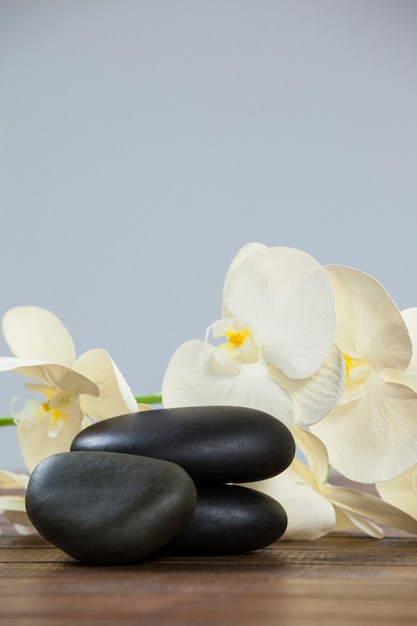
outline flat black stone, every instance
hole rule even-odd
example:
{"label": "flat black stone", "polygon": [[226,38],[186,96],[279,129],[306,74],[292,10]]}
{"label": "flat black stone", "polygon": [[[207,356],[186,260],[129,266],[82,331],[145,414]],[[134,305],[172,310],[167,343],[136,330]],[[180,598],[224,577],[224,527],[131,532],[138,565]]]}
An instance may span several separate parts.
{"label": "flat black stone", "polygon": [[54,455],[43,460],[33,471],[29,483],[26,496],[27,513],[34,526],[43,537],[75,559],[86,563],[99,564],[125,564],[137,562],[160,548],[172,539],[189,521],[194,511],[196,500],[196,491],[193,481],[182,468],[169,462],[132,455],[107,452],[67,452]]}
{"label": "flat black stone", "polygon": [[225,485],[212,487],[197,487],[197,504],[193,517],[186,527],[166,546],[162,550],[162,552],[177,555],[218,555],[239,554],[264,548],[280,538],[286,529],[287,523],[287,517],[284,509],[276,500],[262,493],[246,487]]}
{"label": "flat black stone", "polygon": [[196,482],[242,483],[266,479],[282,472],[291,462],[295,453],[295,445],[291,432],[278,420],[265,412],[253,409],[233,406],[191,407],[160,409],[123,415],[95,423],[78,434],[72,444],[71,450],[103,450],[135,454],[168,460],[182,466]]}

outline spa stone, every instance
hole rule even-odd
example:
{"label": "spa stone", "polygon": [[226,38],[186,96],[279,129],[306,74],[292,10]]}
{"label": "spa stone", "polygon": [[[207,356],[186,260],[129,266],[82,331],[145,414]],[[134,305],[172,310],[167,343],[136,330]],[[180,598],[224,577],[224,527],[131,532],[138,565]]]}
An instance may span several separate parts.
{"label": "spa stone", "polygon": [[112,451],[164,459],[182,466],[196,482],[245,483],[264,479],[277,475],[289,466],[295,454],[295,444],[291,433],[282,423],[272,416],[260,410],[233,406],[199,406],[190,407],[159,409],[123,415],[97,422],[78,433],[72,444],[71,450],[98,451]]}
{"label": "spa stone", "polygon": [[43,537],[75,559],[89,564],[125,564],[137,562],[160,548],[172,539],[190,520],[195,508],[196,492],[193,481],[182,468],[169,462],[139,456],[109,452],[64,452],[49,457],[40,462],[31,474],[26,497],[27,513],[34,526]]}
{"label": "spa stone", "polygon": [[284,509],[277,501],[265,494],[246,487],[223,485],[225,486],[197,487],[197,504],[193,517],[186,527],[166,546],[162,549],[163,553],[194,556],[239,554],[263,548],[269,545],[281,537],[287,527],[287,517]]}

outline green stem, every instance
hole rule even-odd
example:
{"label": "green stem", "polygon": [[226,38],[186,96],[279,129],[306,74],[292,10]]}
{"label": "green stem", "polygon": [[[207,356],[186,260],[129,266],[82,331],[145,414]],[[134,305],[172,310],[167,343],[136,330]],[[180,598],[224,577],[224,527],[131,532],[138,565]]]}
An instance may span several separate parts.
{"label": "green stem", "polygon": [[5,426],[14,425],[16,424],[13,418],[9,417],[4,417],[0,418],[0,426]]}
{"label": "green stem", "polygon": [[[136,402],[140,403],[153,405],[154,404],[162,404],[162,394],[160,393],[158,394],[150,394],[146,395],[136,396],[135,397]],[[7,426],[16,425],[16,423],[12,417],[0,417],[0,426]]]}
{"label": "green stem", "polygon": [[160,393],[158,394],[152,394],[139,396],[135,396],[135,400],[139,403],[150,404],[161,404],[162,402],[162,394]]}

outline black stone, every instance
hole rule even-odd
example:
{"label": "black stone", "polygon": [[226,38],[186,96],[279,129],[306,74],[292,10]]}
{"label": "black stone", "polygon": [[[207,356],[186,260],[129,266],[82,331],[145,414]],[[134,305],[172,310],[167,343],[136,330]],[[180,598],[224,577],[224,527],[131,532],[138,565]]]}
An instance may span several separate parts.
{"label": "black stone", "polygon": [[104,452],[68,452],[53,455],[40,462],[31,474],[26,496],[27,513],[34,526],[43,537],[75,559],[86,563],[99,564],[126,564],[136,562],[159,549],[173,538],[189,521],[195,508],[196,494],[194,483],[182,468],[169,462],[132,455]]}
{"label": "black stone", "polygon": [[72,444],[71,450],[103,450],[135,454],[168,460],[182,466],[196,482],[242,483],[266,479],[282,472],[291,462],[295,453],[295,444],[291,433],[280,421],[265,412],[253,409],[233,406],[201,406],[192,407],[160,409],[123,415],[95,423],[78,434]]}
{"label": "black stone", "polygon": [[161,552],[178,555],[223,555],[244,553],[266,547],[281,537],[287,527],[287,517],[284,509],[276,500],[262,493],[246,487],[223,485],[225,486],[197,487],[197,504],[193,517],[186,527],[166,546]]}

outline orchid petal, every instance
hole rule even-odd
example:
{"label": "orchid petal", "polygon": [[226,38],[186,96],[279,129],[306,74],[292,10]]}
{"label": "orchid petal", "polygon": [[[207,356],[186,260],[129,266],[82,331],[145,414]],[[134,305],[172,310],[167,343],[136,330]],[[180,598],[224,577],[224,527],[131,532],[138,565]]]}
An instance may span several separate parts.
{"label": "orchid petal", "polygon": [[22,423],[27,425],[36,426],[44,419],[48,412],[48,411],[44,404],[33,399],[29,398],[24,402],[23,406],[20,410],[16,410],[16,405],[19,398],[14,398],[11,404],[11,414],[17,424]]}
{"label": "orchid petal", "polygon": [[6,470],[0,470],[0,489],[11,489],[26,488],[28,484],[29,476],[24,474],[18,474],[14,472]]}
{"label": "orchid petal", "polygon": [[25,496],[0,496],[0,507],[4,512],[5,517],[12,523],[13,523],[18,533],[22,535],[29,535],[38,533],[30,521],[26,511],[25,500]]}
{"label": "orchid petal", "polygon": [[384,369],[382,374],[385,381],[405,385],[409,387],[417,393],[417,307],[413,307],[403,311],[401,313],[407,327],[411,339],[413,352],[411,360],[407,368],[401,370],[389,368]]}
{"label": "orchid petal", "polygon": [[265,358],[268,363],[283,371],[286,376],[297,379],[309,377],[322,366],[332,349],[334,330],[334,306],[332,289],[323,269],[311,256],[299,250],[288,248],[268,248],[252,254],[242,261],[231,274],[224,291],[224,306],[239,323],[251,330],[256,344],[262,347]]}
{"label": "orchid petal", "polygon": [[291,431],[297,446],[304,456],[313,475],[314,475],[316,484],[320,486],[325,484],[328,478],[329,470],[329,462],[327,450],[323,443],[315,436],[311,433],[297,427],[293,427]]}
{"label": "orchid petal", "polygon": [[355,525],[352,521],[342,510],[335,507],[336,517],[336,522],[332,532],[345,532],[350,530],[355,529]]}
{"label": "orchid petal", "polygon": [[17,424],[17,432],[22,455],[26,465],[31,472],[38,463],[45,458],[56,453],[69,451],[72,442],[76,435],[80,432],[82,416],[77,419],[75,415],[68,417],[67,422],[56,437],[51,438],[48,434],[50,427],[50,417],[48,413],[40,423],[36,425],[29,425],[22,422]]}
{"label": "orchid petal", "polygon": [[[376,524],[364,518],[349,512],[350,513],[345,512],[346,517],[354,528],[357,527],[369,536],[376,539],[382,539],[384,536],[384,531]],[[336,524],[335,529],[336,531]]]}
{"label": "orchid petal", "polygon": [[[417,348],[417,307],[410,307],[410,308],[403,310],[401,314],[406,324],[413,346]],[[413,361],[417,362],[417,355],[413,350],[413,358],[412,356]]]}
{"label": "orchid petal", "polygon": [[48,385],[44,383],[40,383],[26,382],[25,384],[25,388],[34,393],[40,394],[46,396],[47,398],[52,397],[56,393],[57,389],[52,385]]}
{"label": "orchid petal", "polygon": [[[316,488],[317,482],[316,477],[313,472],[312,469],[299,459],[300,458],[295,457],[291,463],[291,468],[292,472],[296,473],[301,481]],[[296,434],[297,428],[293,427],[291,430],[293,436]]]}
{"label": "orchid petal", "polygon": [[47,433],[48,438],[53,439],[58,437],[66,425],[67,419],[66,415],[60,414],[57,418],[49,420],[49,425]]}
{"label": "orchid petal", "polygon": [[82,394],[88,394],[92,396],[96,396],[100,393],[96,383],[72,369],[56,364],[47,364],[43,365],[30,367],[21,367],[14,369],[25,376],[44,381],[46,384],[65,391],[72,396],[78,396]]}
{"label": "orchid petal", "polygon": [[294,401],[296,410],[295,424],[302,427],[307,427],[317,422],[330,412],[339,401],[343,392],[345,381],[345,370],[343,358],[338,348],[334,346],[329,356],[321,368],[313,375],[306,379],[296,380],[287,377],[281,372],[271,366],[270,375],[288,391]]}
{"label": "orchid petal", "polygon": [[90,395],[83,395],[80,400],[83,411],[91,417],[98,420],[104,419],[126,413],[137,412],[137,403],[133,394],[124,378],[109,354],[105,350],[95,349],[87,352],[80,356],[76,362],[75,367],[78,372],[91,379],[95,382],[99,390],[98,398]]}
{"label": "orchid petal", "polygon": [[36,535],[39,533],[31,523],[26,513],[20,512],[10,512],[6,511],[5,515],[13,524],[16,531],[21,535],[26,536],[32,535]]}
{"label": "orchid petal", "polygon": [[24,512],[26,511],[25,504],[25,500],[24,496],[14,495],[7,495],[5,496],[0,496],[0,510],[10,512],[8,511]]}
{"label": "orchid petal", "polygon": [[35,306],[23,306],[13,308],[6,312],[3,318],[3,330],[5,339],[11,350],[18,357],[28,359],[40,359],[71,367],[75,359],[75,349],[71,337],[63,323],[50,311]]}
{"label": "orchid petal", "polygon": [[150,411],[154,410],[154,408],[150,405],[143,403],[138,403],[137,406],[137,412]]}
{"label": "orchid petal", "polygon": [[377,482],[376,487],[378,492],[383,499],[385,501],[407,513],[417,520],[417,466],[414,466],[406,472],[390,481],[382,482]]}
{"label": "orchid petal", "polygon": [[388,294],[379,282],[372,277],[358,270],[343,266],[333,265],[324,268],[331,283],[335,294],[336,320],[335,342],[342,352],[351,356],[358,355],[366,356],[373,366],[379,369],[390,367],[401,369],[406,368],[411,359],[412,347],[408,331],[400,312]]}
{"label": "orchid petal", "polygon": [[308,540],[316,539],[332,531],[336,520],[335,510],[331,503],[309,485],[301,481],[298,475],[291,467],[275,477],[262,481],[250,483],[247,486],[265,493],[278,501],[286,511],[288,520],[287,528],[281,539]]}
{"label": "orchid petal", "polygon": [[408,387],[417,393],[417,364],[413,364],[403,370],[399,370],[392,368],[385,368],[382,373],[382,377],[385,382],[389,383],[393,383],[399,385],[404,385]]}
{"label": "orchid petal", "polygon": [[387,503],[375,496],[367,493],[348,488],[340,487],[327,484],[324,489],[324,493],[332,502],[335,506],[339,508],[348,515],[353,515],[356,520],[355,524],[358,525],[358,516],[365,517],[374,522],[393,527],[413,534],[417,534],[417,520],[412,517],[398,508]]}
{"label": "orchid petal", "polygon": [[355,384],[353,385],[345,385],[344,390],[342,396],[339,401],[339,405],[345,405],[351,402],[355,402],[356,401],[361,400],[366,397],[367,389],[366,385],[362,384]]}
{"label": "orchid petal", "polygon": [[213,405],[236,405],[262,410],[273,415],[288,427],[292,422],[294,411],[294,405],[288,393],[277,383],[269,377],[267,367],[264,363],[259,362],[250,364],[245,364],[237,374],[232,373],[217,362],[214,356],[215,348],[210,344],[194,339],[183,344],[176,350],[169,363],[164,376],[162,387],[162,395],[165,407]]}
{"label": "orchid petal", "polygon": [[43,360],[24,359],[13,357],[0,357],[0,372],[4,372],[16,370],[19,368],[28,367],[32,367],[36,368],[45,365],[50,365],[51,363],[47,361]]}
{"label": "orchid petal", "polygon": [[243,363],[239,359],[240,353],[227,343],[223,343],[218,346],[213,355],[216,360],[221,367],[227,370],[232,374],[237,374],[241,371],[243,367]]}
{"label": "orchid petal", "polygon": [[228,282],[232,274],[237,267],[247,258],[253,254],[260,251],[267,249],[267,246],[261,243],[255,242],[247,244],[241,248],[232,261],[228,269],[224,283],[223,292],[223,317],[230,317],[230,314],[224,306],[224,294],[227,288]]}
{"label": "orchid petal", "polygon": [[368,393],[362,400],[338,406],[319,422],[311,427],[312,432],[323,441],[329,452],[330,464],[338,471],[349,479],[364,483],[374,483],[378,481],[388,480],[404,472],[417,462],[417,431],[416,427],[417,395],[410,389],[404,386],[385,383],[375,375],[368,381]]}
{"label": "orchid petal", "polygon": [[32,361],[24,359],[9,357],[2,357],[0,360],[0,371],[9,371],[13,370],[27,377],[44,382],[46,385],[65,390],[70,396],[77,396],[81,394],[88,394],[96,396],[99,392],[97,385],[86,377],[70,368],[58,364],[41,361]]}

